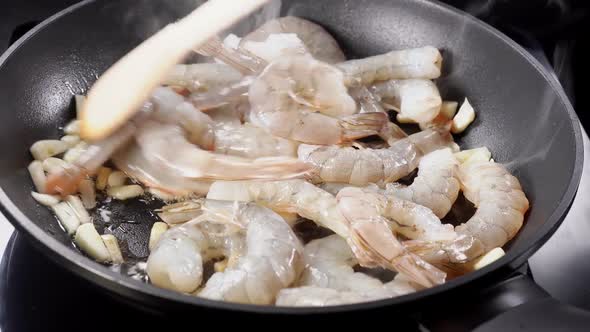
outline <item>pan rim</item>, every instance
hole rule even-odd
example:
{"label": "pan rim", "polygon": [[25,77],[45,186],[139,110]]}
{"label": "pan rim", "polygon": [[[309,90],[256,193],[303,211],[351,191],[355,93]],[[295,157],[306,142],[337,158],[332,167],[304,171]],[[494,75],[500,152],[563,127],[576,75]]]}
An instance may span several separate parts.
{"label": "pan rim", "polygon": [[[166,301],[194,306],[201,306],[222,310],[270,314],[289,314],[302,315],[336,313],[370,309],[420,301],[467,285],[491,273],[509,265],[517,259],[524,257],[528,258],[552,235],[562,222],[573,200],[581,179],[584,156],[581,125],[571,103],[555,77],[545,70],[544,66],[528,52],[510,38],[491,26],[467,13],[436,0],[412,0],[424,6],[434,6],[437,10],[446,11],[453,15],[460,15],[483,29],[509,46],[530,63],[542,76],[557,95],[573,126],[575,142],[575,157],[574,168],[566,190],[562,196],[557,207],[532,237],[529,244],[518,251],[509,250],[503,258],[480,270],[447,282],[442,285],[414,293],[394,298],[354,304],[325,307],[282,307],[239,304],[206,299],[182,294],[160,288],[134,280],[111,270],[107,267],[97,263],[77,252],[72,250],[49,235],[21,212],[0,185],[0,210],[8,220],[37,246],[42,248],[46,256],[83,278],[119,295],[135,301],[140,296],[151,301]],[[0,58],[0,71],[6,62],[23,44],[57,20],[79,9],[97,1],[93,0],[85,0],[55,14],[32,29],[12,45]]]}

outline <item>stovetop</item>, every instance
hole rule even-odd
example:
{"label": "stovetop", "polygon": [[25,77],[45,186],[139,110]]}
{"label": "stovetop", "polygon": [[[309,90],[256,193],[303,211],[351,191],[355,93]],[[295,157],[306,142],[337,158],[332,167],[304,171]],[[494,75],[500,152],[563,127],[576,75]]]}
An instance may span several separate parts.
{"label": "stovetop", "polygon": [[[143,312],[114,300],[103,292],[50,261],[28,243],[24,236],[16,232],[0,213],[0,330],[7,332],[37,330],[51,331],[65,328],[69,317],[78,322],[87,322],[92,325],[92,329],[109,328],[113,321],[137,322],[136,326],[148,326],[153,329],[166,324],[159,317]],[[590,253],[590,166],[590,142],[584,130],[584,170],[577,196],[564,222],[553,236],[528,262],[528,269],[537,283],[559,300],[590,310],[590,262],[587,258]],[[491,7],[505,2],[470,0],[448,1],[501,28],[530,50],[533,55],[549,66],[553,65],[557,76],[572,99],[577,94],[574,85],[576,77],[571,76],[573,65],[571,52],[572,43],[559,41],[551,43],[547,40],[559,39],[551,34],[550,24],[545,24],[544,29],[535,25],[526,27],[507,24],[498,13],[492,11]],[[37,23],[57,11],[79,1],[75,0],[25,1],[12,0],[0,2],[0,52],[9,44]],[[568,1],[547,1],[546,10],[554,3],[570,5]],[[519,5],[526,7],[527,1],[519,1]],[[585,105],[581,100],[576,106],[580,108]],[[586,114],[580,114],[584,124]],[[552,37],[538,39],[539,35]],[[545,17],[545,23],[552,22]],[[417,327],[410,324],[408,328]]]}

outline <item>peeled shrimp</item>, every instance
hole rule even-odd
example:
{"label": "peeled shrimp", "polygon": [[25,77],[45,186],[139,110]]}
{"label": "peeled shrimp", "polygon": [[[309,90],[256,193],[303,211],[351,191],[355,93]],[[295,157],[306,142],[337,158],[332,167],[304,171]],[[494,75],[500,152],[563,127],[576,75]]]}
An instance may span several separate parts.
{"label": "peeled shrimp", "polygon": [[273,303],[279,291],[291,285],[296,279],[303,268],[302,245],[287,223],[278,215],[269,209],[253,204],[226,202],[213,202],[217,206],[211,209],[210,216],[203,216],[199,219],[216,218],[221,218],[233,223],[243,224],[246,231],[245,251],[233,266],[228,266],[224,271],[213,274],[204,287],[197,295],[211,299],[260,305]]}
{"label": "peeled shrimp", "polygon": [[525,214],[529,207],[529,203],[517,178],[510,174],[503,165],[493,162],[480,161],[464,164],[460,167],[460,174],[461,184],[465,197],[477,207],[477,211],[469,221],[456,227],[458,233],[473,236],[483,242],[485,252],[497,247],[501,247],[514,237],[522,226]]}
{"label": "peeled shrimp", "polygon": [[188,141],[180,127],[155,121],[150,121],[145,123],[136,135],[136,141],[148,161],[154,163],[168,172],[189,179],[220,179],[233,180],[256,179],[275,179],[299,177],[305,174],[308,170],[308,166],[296,159],[284,157],[248,159],[218,154],[205,151]]}
{"label": "peeled shrimp", "polygon": [[382,101],[397,108],[400,116],[418,123],[424,123],[432,121],[440,112],[442,101],[438,88],[432,81],[425,79],[408,79],[404,80],[391,80],[375,84],[371,87],[371,91],[376,95],[382,99]]}
{"label": "peeled shrimp", "polygon": [[201,63],[197,64],[178,64],[174,68],[163,81],[162,84],[172,86],[181,87],[193,92],[205,92],[221,88],[238,82],[242,79],[242,75],[230,66],[224,64],[208,63]]}
{"label": "peeled shrimp", "polygon": [[242,125],[232,126],[222,125],[215,130],[216,141],[215,148],[215,152],[218,153],[247,158],[254,158],[280,156],[297,157],[297,143],[280,137],[275,136],[260,128],[249,123]]}
{"label": "peeled shrimp", "polygon": [[384,149],[356,149],[352,147],[332,146],[320,146],[300,145],[298,152],[299,158],[314,167],[314,172],[310,173],[313,182],[338,182],[361,186],[382,181],[386,183],[395,181],[411,173],[417,166],[423,154],[452,144],[452,138],[449,133],[428,130],[412,135],[407,138],[393,143],[391,147]]}
{"label": "peeled shrimp", "polygon": [[363,273],[353,271],[353,267],[357,262],[349,246],[344,239],[336,235],[332,235],[322,239],[314,240],[305,246],[304,257],[306,266],[297,288],[282,289],[277,298],[277,305],[294,306],[309,305],[320,306],[334,304],[345,304],[361,302],[393,297],[410,293],[416,290],[401,274],[390,282],[384,284],[379,280]]}
{"label": "peeled shrimp", "polygon": [[302,40],[306,47],[313,57],[320,61],[332,64],[339,63],[345,61],[345,56],[335,39],[322,27],[310,21],[292,16],[288,16],[272,20],[267,22],[241,40],[243,44],[250,42],[260,42],[264,41],[273,34],[295,34]]}
{"label": "peeled shrimp", "polygon": [[405,187],[396,183],[387,184],[385,194],[390,195],[394,195],[400,198],[419,204],[428,208],[439,218],[443,218],[450,210],[457,198],[459,193],[460,187],[458,168],[459,163],[449,148],[445,148],[431,152],[420,159],[418,175],[410,186]]}
{"label": "peeled shrimp", "polygon": [[305,246],[304,253],[304,258],[306,267],[297,285],[306,286],[314,286],[335,289],[341,291],[368,292],[381,290],[384,285],[377,279],[363,273],[354,271],[353,268],[358,263],[350,247],[346,241],[337,235],[332,235],[321,239],[313,240]]}
{"label": "peeled shrimp", "polygon": [[463,263],[474,259],[497,247],[501,247],[514,237],[522,226],[525,214],[529,207],[529,203],[517,179],[509,173],[503,165],[489,161],[474,161],[461,165],[460,170],[461,187],[466,198],[472,202],[477,208],[475,214],[465,223],[454,227],[459,236],[456,240],[449,242],[430,243],[421,241],[409,241],[405,244],[408,249],[423,257],[430,262],[437,264]]}
{"label": "peeled shrimp", "polygon": [[379,113],[356,114],[356,102],[349,96],[346,88],[343,84],[343,77],[341,72],[328,64],[322,63],[307,56],[294,56],[280,59],[270,64],[251,86],[249,92],[249,98],[252,106],[251,121],[277,136],[296,141],[313,144],[336,144],[375,134],[379,132],[387,120],[387,115]]}
{"label": "peeled shrimp", "polygon": [[144,155],[144,153],[134,141],[112,156],[112,160],[118,169],[124,172],[130,177],[144,184],[145,186],[163,191],[171,196],[180,198],[195,195],[201,196],[206,195],[211,184],[211,181],[184,177],[176,173],[172,172],[164,165],[154,163]]}
{"label": "peeled shrimp", "polygon": [[[273,62],[254,80],[249,90],[249,97],[252,108],[250,119],[253,123],[266,129],[274,135],[299,142],[314,144],[335,144],[381,133],[384,128],[392,129],[387,125],[387,114],[376,113],[356,114],[356,105],[343,84],[344,77],[338,69],[307,56],[287,56]],[[246,67],[255,72],[262,65],[262,61],[256,66],[250,65],[248,61],[240,63],[244,57],[243,51],[229,49],[217,41],[212,41],[210,47],[214,50],[206,53],[220,57],[237,68]],[[396,134],[389,130],[391,136]]]}
{"label": "peeled shrimp", "polygon": [[[415,255],[406,250],[390,229],[389,222],[383,215],[379,207],[371,195],[367,200],[367,196],[363,190],[356,188],[347,188],[340,191],[337,196],[339,210],[349,223],[350,232],[349,243],[356,257],[361,265],[371,267],[373,262],[381,262],[381,266],[395,270],[406,275],[413,281],[423,286],[429,287],[433,285],[444,283],[446,274]],[[415,218],[411,221],[420,221]]]}
{"label": "peeled shrimp", "polygon": [[416,256],[407,253],[389,229],[387,223],[379,221],[375,222],[364,222],[367,220],[353,220],[345,218],[341,211],[343,205],[352,210],[359,207],[344,197],[345,203],[339,204],[335,197],[327,192],[303,180],[291,180],[287,181],[259,182],[254,181],[232,182],[216,182],[212,185],[208,195],[208,199],[216,199],[246,201],[253,201],[279,212],[293,212],[331,230],[348,241],[355,249],[355,255],[362,266],[380,266],[405,273],[419,284],[427,287],[444,282],[445,275]]}
{"label": "peeled shrimp", "polygon": [[345,80],[345,84],[349,86],[368,85],[378,81],[385,81],[395,79],[411,79],[415,78],[426,79],[433,79],[438,78],[441,74],[442,57],[438,49],[430,46],[420,48],[395,51],[363,59],[355,60],[349,60],[336,66],[344,72]]}
{"label": "peeled shrimp", "polygon": [[186,293],[194,292],[198,288],[202,282],[203,274],[203,263],[207,261],[209,257],[203,254],[209,247],[209,243],[206,234],[194,224],[191,223],[172,228],[167,231],[160,237],[156,246],[152,251],[147,262],[147,272],[150,279],[151,283],[159,287]]}
{"label": "peeled shrimp", "polygon": [[329,193],[303,180],[297,179],[293,180],[266,182],[258,181],[217,181],[213,183],[207,196],[208,199],[256,202],[272,209],[276,212],[284,212],[295,213],[333,231],[346,239],[348,235],[347,223],[339,211],[335,197]]}
{"label": "peeled shrimp", "polygon": [[[408,238],[412,239],[436,242],[439,241],[452,241],[458,237],[452,225],[448,224],[442,224],[440,219],[429,209],[421,205],[393,196],[386,195],[378,192],[371,188],[362,189],[349,187],[341,190],[337,195],[358,199],[368,209],[360,212],[364,215],[344,214],[348,218],[372,218],[377,219],[381,217],[387,218],[391,227],[395,232],[403,235]],[[360,210],[350,212],[359,212]]]}
{"label": "peeled shrimp", "polygon": [[202,283],[203,271],[203,263],[213,258],[226,257],[230,262],[224,272],[215,273],[197,295],[203,297],[234,302],[257,304],[269,304],[273,302],[278,291],[294,282],[302,268],[302,245],[283,219],[272,211],[254,204],[200,200],[193,203],[202,206],[202,213],[196,219],[180,226],[172,228],[163,234],[148,259],[147,270],[151,281],[157,286],[188,293],[194,293]]}

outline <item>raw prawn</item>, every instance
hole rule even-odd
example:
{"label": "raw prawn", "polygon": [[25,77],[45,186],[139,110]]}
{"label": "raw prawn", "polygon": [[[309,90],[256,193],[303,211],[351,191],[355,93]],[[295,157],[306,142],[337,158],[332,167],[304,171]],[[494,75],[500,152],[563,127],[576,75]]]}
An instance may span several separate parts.
{"label": "raw prawn", "polygon": [[438,49],[430,46],[420,48],[394,51],[384,54],[356,60],[350,60],[336,65],[344,72],[345,80],[345,84],[348,86],[369,85],[375,82],[396,79],[412,79],[416,78],[427,79],[433,79],[438,78],[441,74],[442,57]]}
{"label": "raw prawn", "polygon": [[361,186],[371,183],[383,182],[387,183],[395,181],[411,173],[417,166],[423,154],[453,144],[452,138],[448,132],[443,132],[428,130],[410,136],[404,139],[395,142],[387,149],[357,149],[352,147],[334,146],[320,146],[300,145],[298,152],[299,158],[309,164],[313,165],[315,171],[311,175],[312,182],[338,182]]}
{"label": "raw prawn", "polygon": [[205,298],[260,305],[273,303],[279,291],[284,288],[289,287],[297,278],[303,268],[302,245],[287,223],[278,215],[269,209],[253,204],[226,202],[215,202],[216,207],[211,209],[210,216],[201,216],[203,220],[220,218],[228,222],[240,224],[246,230],[245,251],[234,265],[229,265],[224,271],[213,274],[198,295]]}
{"label": "raw prawn", "polygon": [[209,248],[209,242],[206,234],[193,223],[189,223],[180,226],[171,228],[160,237],[158,243],[149,256],[147,263],[147,272],[150,279],[151,283],[159,287],[186,293],[192,293],[199,287],[202,282],[203,274],[203,263],[216,256],[222,256],[219,253],[213,257],[208,257],[206,252]]}
{"label": "raw prawn", "polygon": [[160,164],[151,162],[144,154],[144,153],[134,141],[112,156],[112,160],[116,167],[127,174],[130,177],[142,183],[146,186],[152,188],[157,189],[178,198],[188,197],[192,195],[206,196],[212,181],[184,177],[172,172],[166,167]]}
{"label": "raw prawn", "polygon": [[307,56],[294,56],[277,60],[268,66],[250,87],[249,98],[252,106],[251,121],[277,136],[305,143],[316,144],[335,144],[377,134],[388,120],[386,114],[380,113],[356,114],[356,103],[348,94],[347,90],[343,83],[342,73],[333,67]]}
{"label": "raw prawn", "polygon": [[155,121],[147,121],[136,134],[136,141],[148,161],[157,165],[169,173],[183,178],[213,180],[218,179],[233,180],[256,179],[275,179],[299,177],[305,174],[308,170],[308,166],[293,158],[282,157],[249,159],[223,155],[205,151],[188,141],[180,127]]}
{"label": "raw prawn", "polygon": [[522,226],[525,214],[529,207],[529,203],[518,180],[502,165],[491,161],[484,161],[480,160],[461,164],[460,173],[461,186],[465,197],[477,207],[475,214],[465,223],[454,227],[459,236],[455,241],[432,243],[421,241],[409,241],[405,244],[408,249],[435,264],[441,264],[452,267],[450,263],[463,263],[474,259],[497,247],[501,247],[514,237]]}
{"label": "raw prawn", "polygon": [[373,197],[367,198],[363,190],[356,188],[345,188],[338,193],[337,197],[339,210],[349,223],[350,235],[348,242],[360,264],[369,267],[376,266],[376,261],[381,266],[395,270],[406,275],[413,281],[420,285],[428,287],[445,282],[446,274],[409,251],[404,247],[392,232],[389,225],[390,221],[383,216]]}
{"label": "raw prawn", "polygon": [[193,202],[202,207],[202,212],[198,217],[187,223],[170,229],[162,236],[148,259],[147,271],[151,281],[157,286],[188,293],[194,293],[202,283],[203,263],[213,258],[228,257],[230,262],[224,272],[215,273],[197,294],[202,297],[251,304],[269,304],[273,302],[279,290],[292,284],[302,269],[302,246],[296,236],[282,218],[270,210],[254,204],[200,200]]}
{"label": "raw prawn", "polygon": [[290,180],[288,181],[260,182],[254,181],[232,182],[216,182],[212,185],[208,195],[208,199],[217,199],[243,201],[253,201],[279,212],[294,212],[331,230],[348,241],[355,249],[355,255],[362,266],[380,266],[405,273],[419,284],[427,287],[444,282],[445,274],[415,256],[408,254],[391,232],[387,224],[380,221],[376,222],[365,222],[365,220],[347,220],[341,212],[342,205],[355,210],[358,206],[352,202],[346,202],[339,204],[335,197],[327,192],[303,180]]}
{"label": "raw prawn", "polygon": [[361,218],[372,219],[386,218],[388,223],[395,232],[403,235],[408,238],[412,239],[435,242],[442,241],[452,241],[458,237],[452,225],[448,224],[442,224],[440,219],[429,209],[421,205],[393,196],[385,195],[371,188],[364,189],[351,187],[342,189],[337,196],[357,199],[359,203],[366,207],[366,210],[352,210],[347,209],[342,211],[347,219],[357,219]]}
{"label": "raw prawn", "polygon": [[170,86],[181,87],[186,89],[193,93],[198,92],[205,92],[218,89],[239,82],[243,77],[241,73],[229,66],[224,64],[210,63],[200,63],[196,64],[178,64],[174,68],[163,81],[162,84]]}
{"label": "raw prawn", "polygon": [[418,174],[411,185],[406,187],[395,183],[386,184],[385,195],[394,195],[400,198],[419,204],[428,208],[439,218],[443,218],[450,210],[457,198],[459,193],[460,187],[458,168],[459,163],[449,148],[445,148],[431,152],[423,157],[420,161],[418,168]]}
{"label": "raw prawn", "polygon": [[248,123],[245,124],[234,126],[221,125],[215,131],[216,142],[214,151],[218,153],[241,157],[250,158],[271,157],[278,156],[297,157],[297,143],[280,137],[274,136],[261,128]]}
{"label": "raw prawn", "polygon": [[262,42],[266,40],[274,34],[296,34],[303,42],[305,46],[314,58],[320,61],[332,64],[339,63],[345,61],[345,56],[337,42],[324,28],[310,21],[296,17],[288,16],[272,20],[267,22],[260,27],[243,38],[241,42],[242,45],[252,42]]}
{"label": "raw prawn", "polygon": [[485,252],[497,247],[501,247],[514,237],[522,226],[525,214],[529,207],[529,203],[517,178],[510,174],[503,165],[489,161],[479,161],[461,165],[460,173],[461,184],[465,197],[477,207],[477,211],[469,221],[456,227],[458,233],[473,236],[483,242]]}
{"label": "raw prawn", "polygon": [[348,236],[347,223],[343,218],[338,209],[335,197],[329,193],[304,180],[297,179],[293,180],[267,182],[257,181],[217,181],[213,183],[207,196],[208,199],[255,202],[272,209],[276,212],[283,212],[296,213],[305,218],[309,219],[322,226],[331,230],[345,238]]}
{"label": "raw prawn", "polygon": [[195,108],[192,104],[188,102],[180,95],[169,88],[161,88],[157,89],[153,92],[151,100],[155,106],[152,119],[164,123],[175,124],[179,125],[185,130],[187,138],[190,142],[199,146],[207,150],[212,150],[214,145],[215,138],[214,127],[214,122],[209,116]]}
{"label": "raw prawn", "polygon": [[277,305],[295,306],[310,305],[317,306],[354,303],[393,297],[410,293],[416,290],[401,273],[393,280],[384,284],[379,280],[363,273],[353,271],[353,267],[357,262],[349,246],[344,239],[336,235],[332,235],[322,239],[314,240],[305,246],[304,255],[306,267],[300,280],[297,288],[282,289],[277,299]]}

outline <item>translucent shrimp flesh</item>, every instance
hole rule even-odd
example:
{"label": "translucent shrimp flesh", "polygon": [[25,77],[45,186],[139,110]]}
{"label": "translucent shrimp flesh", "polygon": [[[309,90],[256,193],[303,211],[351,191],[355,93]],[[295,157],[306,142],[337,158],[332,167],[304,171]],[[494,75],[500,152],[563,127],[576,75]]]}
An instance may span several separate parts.
{"label": "translucent shrimp flesh", "polygon": [[395,51],[384,54],[357,60],[350,60],[336,65],[344,72],[345,80],[345,84],[348,86],[369,85],[375,82],[396,79],[437,79],[441,74],[442,57],[438,49],[431,46],[426,47]]}
{"label": "translucent shrimp flesh", "polygon": [[381,182],[389,183],[397,180],[411,173],[417,166],[424,153],[445,147],[454,144],[449,133],[430,130],[411,135],[407,138],[394,142],[389,148],[383,149],[357,148],[341,146],[320,146],[300,145],[298,152],[299,158],[314,167],[314,172],[310,173],[311,179],[315,183],[328,182],[348,183],[358,186]]}
{"label": "translucent shrimp flesh", "polygon": [[359,212],[357,208],[364,208],[356,204],[356,200],[343,197],[344,202],[339,203],[334,196],[310,183],[303,180],[291,180],[287,181],[262,182],[254,181],[232,182],[214,182],[208,194],[208,199],[214,199],[244,201],[253,201],[279,212],[293,212],[331,230],[348,241],[351,246],[355,248],[354,253],[361,265],[371,267],[380,266],[407,274],[412,280],[421,285],[427,287],[444,282],[445,274],[416,256],[409,254],[395,237],[384,220],[370,221],[363,219],[346,219],[341,211],[343,207]]}
{"label": "translucent shrimp flesh", "polygon": [[[358,102],[359,113],[387,113],[381,104],[381,98],[377,96],[365,86],[360,86],[349,89],[349,94]],[[396,124],[390,121],[388,121],[378,134],[384,141],[391,145],[395,142],[408,136],[406,132]]]}
{"label": "translucent shrimp flesh", "polygon": [[347,222],[340,213],[337,206],[337,202],[334,196],[306,181],[299,179],[294,180],[268,182],[264,181],[217,181],[213,183],[207,196],[208,199],[240,201],[247,202],[255,202],[272,209],[276,212],[296,213],[305,218],[309,219],[322,226],[331,230],[345,238],[348,236]]}
{"label": "translucent shrimp flesh", "polygon": [[[235,265],[229,265],[224,271],[213,274],[198,295],[205,298],[235,302],[261,305],[274,303],[276,296],[281,289],[288,287],[295,281],[303,268],[303,249],[302,245],[287,223],[279,215],[268,209],[254,204],[227,202],[216,202],[217,207],[212,208],[212,218],[218,218],[225,219],[229,222],[242,224],[245,229],[245,252],[241,253],[241,258],[236,261]],[[203,216],[199,219],[206,220],[207,216]]]}
{"label": "translucent shrimp flesh", "polygon": [[270,35],[277,34],[296,34],[303,42],[305,46],[314,58],[320,61],[332,64],[339,63],[345,61],[345,56],[337,42],[323,27],[308,20],[292,16],[288,16],[272,20],[267,22],[260,27],[243,38],[241,42],[242,45],[249,42],[261,42],[267,40]]}
{"label": "translucent shrimp flesh", "polygon": [[490,161],[476,161],[462,164],[460,170],[461,187],[466,198],[473,203],[477,208],[476,212],[466,223],[456,226],[455,230],[459,236],[456,240],[449,242],[440,242],[409,241],[404,244],[408,249],[434,264],[441,264],[453,268],[453,264],[468,262],[497,247],[501,247],[514,237],[522,226],[525,214],[529,207],[529,203],[518,181],[503,165]]}
{"label": "translucent shrimp flesh", "polygon": [[133,142],[114,154],[111,159],[117,168],[125,173],[131,178],[140,182],[147,187],[157,189],[177,198],[183,198],[195,195],[202,196],[206,195],[211,184],[209,180],[196,179],[184,177],[176,173],[172,172],[164,165],[152,162],[144,153],[135,142]]}
{"label": "translucent shrimp flesh", "polygon": [[410,293],[417,289],[400,274],[393,280],[384,284],[379,280],[363,273],[354,271],[353,268],[357,263],[353,253],[345,240],[335,234],[322,239],[314,240],[305,246],[304,255],[306,267],[296,287],[280,290],[276,305],[293,306],[301,306],[305,305],[318,306],[355,303],[393,297]]}
{"label": "translucent shrimp flesh", "polygon": [[350,231],[349,243],[356,257],[361,265],[369,267],[377,266],[374,262],[379,262],[382,266],[404,274],[417,284],[427,287],[444,283],[447,275],[440,270],[406,249],[393,233],[389,226],[390,222],[381,212],[373,199],[367,199],[364,190],[356,188],[345,188],[338,193],[337,197],[339,210],[348,222]]}
{"label": "translucent shrimp flesh", "polygon": [[431,152],[423,157],[420,161],[418,168],[418,175],[410,186],[405,186],[395,183],[386,184],[385,195],[393,195],[398,197],[421,205],[430,209],[439,218],[443,218],[450,210],[457,198],[460,190],[459,173],[459,163],[449,148],[445,148]]}
{"label": "translucent shrimp flesh", "polygon": [[221,125],[216,128],[215,133],[216,141],[214,151],[218,153],[247,158],[255,158],[281,156],[290,157],[297,157],[297,144],[292,141],[272,135],[263,129],[247,122],[246,124],[233,126]]}
{"label": "translucent shrimp flesh", "polygon": [[174,68],[162,82],[165,85],[184,88],[193,93],[205,92],[222,88],[239,82],[243,77],[241,73],[229,66],[224,64],[210,63],[198,63],[196,64],[177,64]]}
{"label": "translucent shrimp flesh", "polygon": [[[198,295],[202,297],[233,302],[256,304],[271,304],[280,290],[291,285],[295,280],[303,267],[303,247],[286,222],[279,216],[270,210],[255,204],[200,200],[193,202],[202,207],[202,214],[188,223],[172,228],[163,234],[148,259],[147,269],[151,282],[160,287]],[[228,267],[222,272],[214,273],[202,289],[198,290],[203,278],[203,263],[211,259],[221,257],[229,258]]]}
{"label": "translucent shrimp flesh", "polygon": [[274,135],[300,142],[312,144],[335,144],[377,134],[388,120],[386,114],[380,113],[356,114],[356,103],[348,93],[343,81],[342,73],[334,67],[305,56],[295,56],[280,59],[270,64],[251,86],[249,92],[249,97],[252,108],[252,122],[268,130]]}
{"label": "translucent shrimp flesh", "polygon": [[193,144],[185,137],[184,132],[179,126],[153,121],[147,121],[136,134],[136,141],[144,156],[152,163],[172,174],[189,179],[214,180],[218,179],[233,180],[260,179],[281,179],[299,177],[307,173],[309,167],[302,162],[293,158],[281,157],[249,159],[218,154],[203,150]]}
{"label": "translucent shrimp flesh", "polygon": [[439,241],[454,241],[457,237],[454,228],[451,224],[442,224],[441,220],[429,209],[421,205],[390,195],[383,194],[370,188],[343,188],[337,195],[355,198],[368,208],[364,212],[364,216],[351,214],[346,216],[350,218],[360,218],[377,219],[383,217],[387,219],[390,226],[395,232],[403,235],[407,238],[411,239],[436,242]]}
{"label": "translucent shrimp flesh", "polygon": [[529,207],[529,203],[517,178],[510,174],[508,170],[502,165],[491,161],[480,161],[461,165],[460,170],[461,184],[465,197],[477,207],[475,214],[469,221],[456,227],[458,233],[472,236],[483,242],[485,252],[497,247],[501,247],[514,237],[522,226],[525,214]]}

